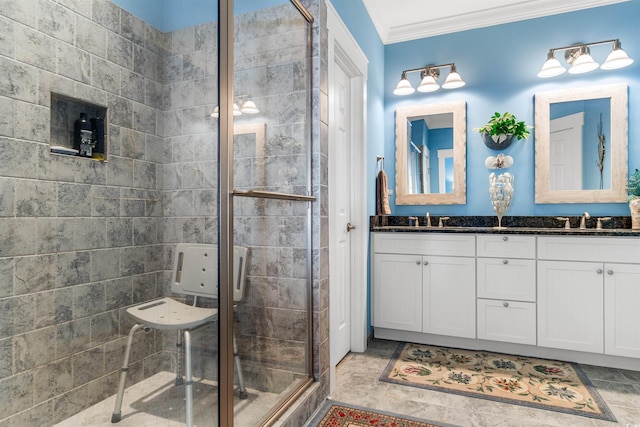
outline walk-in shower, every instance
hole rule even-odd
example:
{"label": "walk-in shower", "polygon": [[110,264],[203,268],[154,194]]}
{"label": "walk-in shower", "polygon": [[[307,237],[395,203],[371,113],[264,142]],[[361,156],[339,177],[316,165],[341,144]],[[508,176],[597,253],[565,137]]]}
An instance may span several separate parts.
{"label": "walk-in shower", "polygon": [[[127,308],[172,294],[173,260],[177,243],[212,244],[219,253],[217,298],[199,298],[198,305],[219,309],[216,319],[191,333],[194,426],[249,426],[269,424],[312,380],[312,232],[314,203],[311,168],[312,17],[297,0],[216,1],[211,0],[29,0],[0,2],[0,209],[0,425],[35,426],[110,426],[128,333],[135,321],[126,312]],[[186,425],[185,388],[174,384],[177,359],[176,332],[142,328],[134,334],[119,426]],[[96,127],[84,144],[102,142],[105,152],[92,158],[75,155],[76,122],[82,113],[104,124],[104,139]],[[234,304],[232,285],[233,245],[246,247],[246,292],[241,302]],[[238,355],[248,395],[239,396],[233,357]]]}

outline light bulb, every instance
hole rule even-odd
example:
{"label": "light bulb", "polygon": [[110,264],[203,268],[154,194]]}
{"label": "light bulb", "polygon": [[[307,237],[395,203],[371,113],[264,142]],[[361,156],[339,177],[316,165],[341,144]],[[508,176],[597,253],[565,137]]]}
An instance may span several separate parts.
{"label": "light bulb", "polygon": [[430,92],[437,91],[440,87],[435,78],[431,75],[425,75],[417,89],[417,91],[422,92]]}
{"label": "light bulb", "polygon": [[555,57],[552,57],[547,59],[540,71],[538,72],[537,76],[541,78],[545,78],[554,77],[562,74],[566,72],[566,68],[563,66],[561,64]]}
{"label": "light bulb", "polygon": [[415,92],[415,90],[411,84],[408,80],[405,73],[403,71],[401,80],[399,82],[393,92],[396,95],[402,96],[407,95],[409,95]]}
{"label": "light bulb", "polygon": [[574,74],[580,74],[592,71],[598,68],[599,64],[595,62],[589,53],[588,46],[582,45],[579,49],[579,54],[572,63],[572,67],[568,71],[569,73]]}
{"label": "light bulb", "polygon": [[442,87],[446,89],[452,89],[459,88],[465,86],[466,83],[462,79],[455,69],[456,68],[452,68],[452,70],[447,77]]}
{"label": "light bulb", "polygon": [[608,56],[604,63],[599,67],[605,70],[611,70],[625,67],[632,64],[634,61],[627,55],[625,51],[620,48],[615,48],[615,47]]}
{"label": "light bulb", "polygon": [[242,113],[251,114],[256,114],[260,112],[253,101],[250,100],[245,102],[242,106],[240,110]]}

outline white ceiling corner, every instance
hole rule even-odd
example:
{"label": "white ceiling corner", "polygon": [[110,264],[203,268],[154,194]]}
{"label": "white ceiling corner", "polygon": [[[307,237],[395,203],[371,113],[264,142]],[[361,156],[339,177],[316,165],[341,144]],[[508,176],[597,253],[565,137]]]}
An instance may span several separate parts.
{"label": "white ceiling corner", "polygon": [[628,1],[628,0],[473,0],[362,0],[365,7],[383,43],[388,44],[406,41],[518,21]]}

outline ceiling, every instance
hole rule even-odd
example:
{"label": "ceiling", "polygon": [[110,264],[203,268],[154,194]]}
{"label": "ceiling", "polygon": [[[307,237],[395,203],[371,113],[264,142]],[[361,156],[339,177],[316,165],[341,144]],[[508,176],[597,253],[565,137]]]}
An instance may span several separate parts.
{"label": "ceiling", "polygon": [[362,0],[383,43],[388,44],[495,25],[546,16],[621,2],[629,0],[466,0]]}

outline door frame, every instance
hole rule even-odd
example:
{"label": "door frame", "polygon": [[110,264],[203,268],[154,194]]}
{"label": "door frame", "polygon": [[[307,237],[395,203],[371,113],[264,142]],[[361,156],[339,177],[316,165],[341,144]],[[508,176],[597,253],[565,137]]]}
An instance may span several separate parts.
{"label": "door frame", "polygon": [[[369,224],[367,212],[366,169],[367,150],[366,137],[367,119],[366,110],[368,67],[368,60],[330,2],[326,0],[327,12],[328,44],[328,94],[332,93],[334,86],[335,67],[340,66],[347,72],[352,81],[351,139],[351,187],[352,200],[351,211],[354,223],[358,227],[352,235],[351,248],[352,255],[350,261],[353,280],[351,288],[351,351],[365,352],[367,345],[367,269]],[[331,147],[336,138],[334,129],[331,125],[334,112],[329,94],[328,107],[328,146]],[[339,185],[329,187],[329,202],[331,205],[332,195],[339,190]],[[335,373],[335,364],[339,361],[330,361],[331,378]],[[328,163],[332,164],[330,148]],[[332,222],[331,212],[328,217],[330,226]],[[329,257],[330,266],[332,254],[330,250]],[[331,280],[329,280],[329,290],[331,293]]]}

